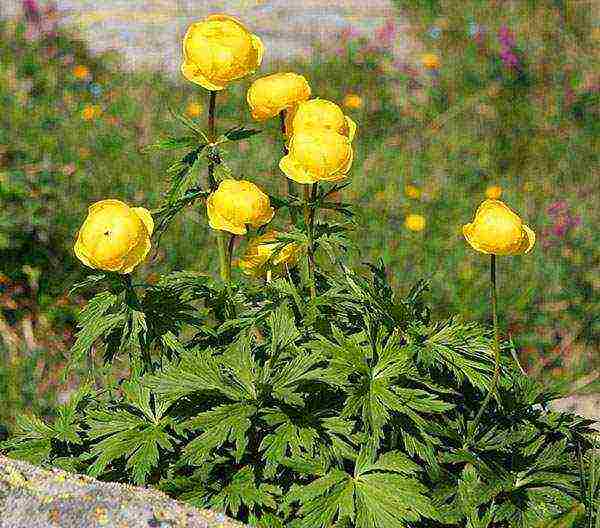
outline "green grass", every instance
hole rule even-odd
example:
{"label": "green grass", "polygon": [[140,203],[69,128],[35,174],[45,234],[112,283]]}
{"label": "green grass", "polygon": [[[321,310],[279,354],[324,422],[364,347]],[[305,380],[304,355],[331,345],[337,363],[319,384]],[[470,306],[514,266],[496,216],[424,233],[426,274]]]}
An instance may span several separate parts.
{"label": "green grass", "polygon": [[[425,73],[418,64],[407,71],[395,64],[389,50],[363,37],[344,43],[345,54],[319,49],[312,57],[280,68],[305,74],[317,96],[342,102],[347,93],[359,94],[364,104],[358,109],[345,109],[359,125],[351,185],[340,198],[356,205],[359,226],[354,236],[360,251],[350,257],[355,262],[385,260],[394,285],[401,290],[421,276],[431,280],[430,303],[437,314],[457,313],[470,320],[489,321],[487,259],[468,247],[460,233],[491,185],[501,185],[503,198],[537,233],[538,241],[532,255],[499,259],[500,318],[505,337],[511,336],[522,349],[521,363],[536,376],[567,381],[598,369],[598,241],[598,88],[598,31],[584,13],[557,2],[526,3],[502,18],[473,0],[459,13],[444,11],[438,2],[404,2],[426,50],[440,55],[441,66],[437,75]],[[23,377],[35,381],[25,400],[35,402],[40,370],[35,371],[33,357],[58,369],[70,342],[69,330],[77,309],[77,297],[56,303],[86,271],[71,253],[74,237],[92,201],[112,197],[151,208],[158,207],[167,184],[165,170],[172,160],[167,154],[145,154],[145,145],[180,128],[168,113],[169,106],[183,112],[191,101],[207,105],[207,95],[182,79],[170,79],[158,73],[122,71],[115,56],[91,56],[81,42],[64,32],[48,47],[44,41],[26,41],[24,24],[0,23],[0,254],[4,321],[14,329],[26,356]],[[201,207],[186,211],[164,236],[155,258],[140,268],[139,277],[174,269],[194,269],[217,273],[215,239]],[[232,146],[226,161],[235,176],[253,180],[272,194],[284,194],[287,182],[278,167],[281,146],[276,119],[261,125],[262,135]],[[251,80],[270,71],[260,71],[218,96],[218,129],[223,130],[242,121],[251,126],[250,114],[242,103]],[[518,74],[502,64],[497,31],[504,24],[513,31],[522,72]],[[426,217],[426,229],[414,234],[403,225],[410,212]],[[35,350],[28,346],[20,324],[29,318],[38,332]],[[480,41],[468,34],[470,21],[487,28]],[[102,113],[89,121],[82,118],[87,105],[97,105]],[[82,81],[72,74],[76,65],[88,66],[91,75]],[[563,200],[568,207],[559,214],[549,212],[549,206]],[[407,185],[417,186],[421,197],[411,199],[404,190]],[[560,231],[562,225],[577,217],[581,224]],[[277,216],[274,224],[285,229],[286,218]],[[431,29],[439,26],[440,36],[431,37]],[[5,337],[0,347],[10,348]]]}

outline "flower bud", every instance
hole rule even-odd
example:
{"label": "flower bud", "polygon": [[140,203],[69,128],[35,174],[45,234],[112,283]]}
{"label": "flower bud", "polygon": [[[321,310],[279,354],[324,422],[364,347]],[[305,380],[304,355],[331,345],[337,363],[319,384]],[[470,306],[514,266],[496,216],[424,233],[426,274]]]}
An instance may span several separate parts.
{"label": "flower bud", "polygon": [[332,130],[346,137],[352,142],[356,133],[357,127],[356,123],[349,117],[344,115],[340,107],[336,104],[330,101],[316,98],[311,100],[305,101],[300,103],[289,112],[286,117],[286,132],[289,138],[297,132],[319,128]]}
{"label": "flower bud", "polygon": [[240,236],[247,232],[246,224],[258,227],[271,221],[274,215],[274,210],[271,206],[269,197],[254,184],[248,181],[228,179],[222,181],[217,189],[207,198],[207,211],[210,227],[217,230],[223,230]]}
{"label": "flower bud", "polygon": [[238,265],[242,269],[244,274],[256,277],[264,275],[269,271],[273,274],[280,274],[284,271],[286,267],[292,267],[297,261],[297,259],[302,250],[301,245],[294,243],[289,243],[284,245],[276,240],[278,233],[275,231],[269,231],[263,235],[255,238],[250,241],[243,258],[238,261]]}
{"label": "flower bud", "polygon": [[250,108],[252,116],[255,120],[262,121],[276,116],[283,110],[290,108],[299,102],[307,100],[310,96],[311,90],[306,79],[301,75],[294,73],[277,73],[264,77],[260,78],[251,85],[247,93],[247,101]]}
{"label": "flower bud", "polygon": [[349,139],[333,130],[324,129],[302,130],[293,135],[289,143],[289,153],[280,160],[279,166],[287,177],[301,184],[310,184],[322,181],[338,181],[345,178],[350,169],[353,159],[353,150]]}
{"label": "flower bud", "polygon": [[97,202],[89,207],[88,215],[77,235],[74,251],[78,259],[87,266],[96,269],[124,274],[130,273],[133,269],[145,259],[151,247],[150,238],[154,228],[153,220],[148,210],[141,207],[131,207],[118,200],[108,199]]}
{"label": "flower bud", "polygon": [[478,208],[473,222],[463,226],[463,233],[468,243],[477,251],[488,254],[503,255],[513,255],[527,253],[532,249],[535,243],[535,234],[528,226],[524,225],[520,217],[500,200],[487,199]]}
{"label": "flower bud", "polygon": [[205,20],[193,24],[188,28],[183,41],[183,53],[184,61],[181,67],[181,71],[186,79],[211,91],[224,89],[231,82],[241,78],[255,71],[260,65],[263,57],[264,47],[258,36],[252,34],[235,18],[221,14],[208,16]]}

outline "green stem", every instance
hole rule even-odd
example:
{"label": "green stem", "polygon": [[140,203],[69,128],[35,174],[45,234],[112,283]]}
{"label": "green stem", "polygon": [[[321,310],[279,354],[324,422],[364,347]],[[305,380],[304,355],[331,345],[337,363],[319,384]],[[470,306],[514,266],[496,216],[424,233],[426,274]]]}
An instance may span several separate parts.
{"label": "green stem", "polygon": [[492,254],[490,264],[490,280],[491,296],[492,312],[494,331],[494,354],[495,358],[494,373],[491,385],[489,391],[480,408],[476,416],[472,426],[468,441],[470,441],[472,434],[474,434],[484,412],[498,385],[500,374],[500,355],[499,332],[498,318],[497,299],[496,272],[496,255]]}
{"label": "green stem", "polygon": [[308,185],[304,185],[304,218],[308,239],[307,258],[309,278],[309,285],[311,298],[316,298],[315,268],[314,249],[314,217],[315,215],[314,202],[316,198],[318,183],[313,183],[312,188]]}
{"label": "green stem", "polygon": [[[231,281],[231,262],[228,253],[228,246],[227,233],[223,231],[218,231],[217,236],[217,243],[219,256],[220,272],[221,279],[226,282]],[[209,100],[208,123],[208,134],[210,143],[216,141],[216,91],[210,91]],[[216,163],[209,157],[208,162],[208,181],[212,192],[216,191],[218,187],[214,174]]]}
{"label": "green stem", "polygon": [[[216,139],[216,91],[210,91],[209,100],[208,125],[208,138],[210,142],[214,142]],[[212,191],[216,190],[218,186],[214,176],[214,169],[215,165],[209,158],[208,165],[208,179],[209,185]]]}
{"label": "green stem", "polygon": [[227,233],[223,231],[219,231],[217,240],[219,253],[220,275],[223,281],[229,282],[231,278],[231,270],[230,259],[228,255],[228,250]]}
{"label": "green stem", "polygon": [[[283,143],[282,150],[284,157],[288,154],[286,129],[285,125],[286,111],[285,109],[279,113],[280,119],[280,128],[282,135],[283,139]],[[288,198],[292,199],[292,198],[296,196],[296,191],[294,187],[294,182],[290,178],[286,178],[287,182]],[[290,206],[289,210],[292,223],[294,226],[296,223],[296,210]]]}

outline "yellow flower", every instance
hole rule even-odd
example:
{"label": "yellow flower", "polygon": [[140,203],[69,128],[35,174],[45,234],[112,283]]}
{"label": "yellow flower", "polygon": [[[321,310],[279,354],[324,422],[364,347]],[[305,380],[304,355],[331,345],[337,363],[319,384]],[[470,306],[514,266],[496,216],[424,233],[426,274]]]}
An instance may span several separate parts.
{"label": "yellow flower", "polygon": [[301,184],[308,184],[320,181],[338,181],[345,178],[350,169],[353,159],[353,151],[350,139],[332,130],[325,129],[301,130],[294,134],[289,143],[289,153],[280,160],[279,167],[287,177]]}
{"label": "yellow flower", "polygon": [[100,270],[117,272],[123,274],[129,273],[146,258],[151,246],[150,237],[154,228],[153,220],[150,214],[144,207],[130,207],[121,201],[113,199],[108,199],[97,202],[89,207],[88,215],[77,235],[74,251],[78,259],[87,266]]}
{"label": "yellow flower", "polygon": [[310,96],[311,90],[306,79],[301,74],[291,73],[276,73],[256,80],[250,87],[247,93],[247,100],[253,118],[259,121],[263,121],[267,119],[275,116],[283,110],[290,108],[299,102],[307,100]]}
{"label": "yellow flower", "polygon": [[88,77],[90,73],[89,68],[84,65],[78,65],[73,68],[72,72],[74,76],[78,79],[83,79]]}
{"label": "yellow flower", "polygon": [[268,272],[279,274],[287,267],[291,267],[296,264],[298,257],[302,250],[301,244],[291,243],[284,244],[276,241],[278,232],[274,231],[268,231],[267,233],[251,240],[247,248],[243,258],[238,261],[238,265],[242,269],[244,274],[256,277],[261,276]]}
{"label": "yellow flower", "polygon": [[520,217],[501,201],[497,200],[487,199],[479,207],[476,212],[474,221],[463,226],[463,233],[468,243],[476,250],[486,254],[505,255],[511,255],[527,253],[531,250],[535,242],[535,234],[528,226],[524,225]]}
{"label": "yellow flower", "polygon": [[422,215],[416,214],[409,214],[406,218],[404,224],[406,228],[412,231],[417,232],[422,231],[425,227],[426,223],[426,219]]}
{"label": "yellow flower", "polygon": [[82,111],[81,115],[84,120],[89,121],[94,119],[102,114],[102,109],[97,105],[86,105]]}
{"label": "yellow flower", "polygon": [[254,184],[248,181],[227,179],[220,183],[218,189],[207,198],[207,211],[210,227],[217,230],[223,230],[241,236],[247,232],[246,224],[258,227],[271,221],[274,215],[274,209],[271,207],[269,197]]}
{"label": "yellow flower", "polygon": [[492,199],[496,200],[499,199],[502,193],[502,189],[500,186],[495,185],[487,187],[485,194],[488,199]]}
{"label": "yellow flower", "polygon": [[289,138],[301,130],[322,128],[333,130],[347,137],[352,141],[356,133],[357,127],[355,122],[349,117],[344,115],[340,107],[336,104],[327,100],[317,98],[300,103],[286,114],[286,132]]}
{"label": "yellow flower", "polygon": [[209,16],[202,21],[191,25],[186,32],[183,42],[183,54],[184,60],[180,70],[186,79],[209,90],[222,90],[230,83],[255,71],[261,64],[264,51],[264,46],[258,36],[252,34],[236,19],[227,15],[217,14]]}
{"label": "yellow flower", "polygon": [[434,70],[439,69],[440,65],[440,60],[438,56],[432,53],[423,54],[422,61],[423,66],[427,69]]}
{"label": "yellow flower", "polygon": [[405,186],[404,191],[406,195],[410,198],[414,199],[418,199],[421,195],[421,191],[418,187],[409,184]]}
{"label": "yellow flower", "polygon": [[352,93],[350,93],[345,96],[343,103],[345,107],[352,109],[357,109],[361,107],[363,103],[362,99],[359,95]]}
{"label": "yellow flower", "polygon": [[191,117],[197,117],[201,114],[203,109],[202,105],[196,102],[190,102],[187,106],[186,110],[186,114]]}

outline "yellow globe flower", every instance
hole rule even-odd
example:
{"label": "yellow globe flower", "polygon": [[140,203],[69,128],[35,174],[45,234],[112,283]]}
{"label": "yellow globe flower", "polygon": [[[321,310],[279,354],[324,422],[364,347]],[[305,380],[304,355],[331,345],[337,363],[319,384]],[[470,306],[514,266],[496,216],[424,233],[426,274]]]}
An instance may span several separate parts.
{"label": "yellow globe flower", "polygon": [[344,115],[340,107],[336,104],[327,100],[317,98],[300,103],[286,114],[286,134],[290,137],[300,131],[320,128],[323,129],[330,129],[349,138],[351,142],[354,138],[356,133],[357,127],[356,123],[349,117]]}
{"label": "yellow globe flower", "polygon": [[500,186],[494,185],[486,188],[485,194],[488,199],[492,199],[496,200],[500,198],[502,193],[502,189]]}
{"label": "yellow globe flower", "polygon": [[113,199],[108,199],[97,202],[89,207],[88,215],[77,235],[74,251],[78,259],[87,266],[96,269],[124,274],[130,273],[133,269],[145,259],[151,247],[150,238],[154,228],[153,218],[147,209],[140,207],[129,207],[126,203]]}
{"label": "yellow globe flower", "polygon": [[255,71],[261,64],[264,51],[264,47],[260,38],[252,34],[235,18],[221,14],[208,16],[205,20],[193,24],[188,28],[183,41],[183,54],[184,60],[180,70],[186,79],[209,90],[222,90],[231,82],[241,78]]}
{"label": "yellow globe flower", "polygon": [[276,241],[278,233],[275,231],[269,231],[263,235],[255,238],[250,241],[243,258],[238,261],[238,265],[242,269],[244,274],[256,277],[261,276],[268,272],[279,274],[285,270],[286,266],[291,267],[295,265],[299,256],[302,251],[302,246],[295,243],[289,243],[282,246],[282,243]]}
{"label": "yellow globe flower", "polygon": [[306,79],[301,74],[291,73],[277,73],[257,79],[250,87],[247,93],[247,100],[253,118],[259,121],[263,121],[277,115],[283,110],[287,109],[302,101],[306,101],[311,96],[311,90]]}
{"label": "yellow globe flower", "polygon": [[426,224],[426,219],[422,215],[416,214],[409,214],[406,218],[404,224],[406,228],[412,231],[417,232],[421,231],[425,228]]}
{"label": "yellow globe flower", "polygon": [[187,105],[186,110],[186,114],[191,117],[197,117],[201,115],[203,109],[202,105],[196,102],[191,102]]}
{"label": "yellow globe flower", "polygon": [[420,198],[421,194],[421,190],[417,187],[413,185],[409,184],[405,186],[404,191],[405,193],[409,198],[416,199]]}
{"label": "yellow globe flower", "polygon": [[345,107],[352,109],[357,109],[361,107],[362,107],[363,103],[362,99],[358,94],[350,93],[345,96],[343,103]]}
{"label": "yellow globe flower", "polygon": [[441,63],[439,57],[435,54],[431,53],[423,54],[421,61],[423,65],[426,69],[435,70],[440,68]]}
{"label": "yellow globe flower", "polygon": [[207,198],[207,211],[210,227],[217,230],[223,230],[240,236],[247,232],[246,224],[258,227],[271,221],[274,215],[274,210],[271,206],[269,197],[254,184],[248,181],[227,179],[220,183],[218,189]]}
{"label": "yellow globe flower", "polygon": [[479,207],[476,212],[474,221],[463,226],[463,233],[468,243],[477,251],[488,254],[503,255],[511,255],[527,253],[532,249],[535,243],[535,234],[528,226],[524,225],[520,217],[500,200],[487,199]]}
{"label": "yellow globe flower", "polygon": [[293,135],[288,145],[289,153],[280,160],[279,167],[288,178],[302,184],[310,184],[322,181],[338,181],[344,179],[349,171],[353,160],[353,150],[349,138],[329,129],[301,130]]}

